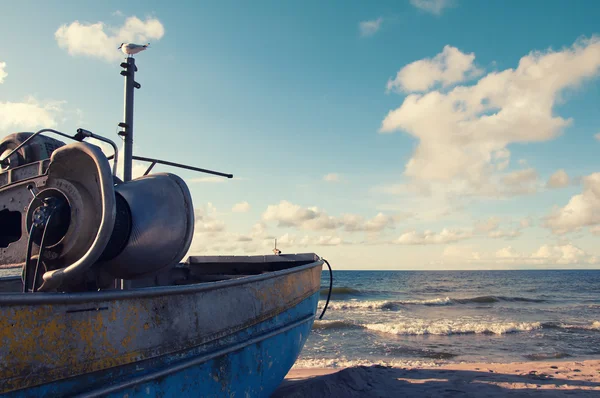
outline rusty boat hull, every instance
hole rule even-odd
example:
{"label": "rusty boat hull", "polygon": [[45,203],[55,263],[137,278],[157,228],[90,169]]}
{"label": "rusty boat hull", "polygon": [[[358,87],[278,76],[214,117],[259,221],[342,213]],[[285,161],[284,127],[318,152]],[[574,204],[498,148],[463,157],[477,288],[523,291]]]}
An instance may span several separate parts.
{"label": "rusty boat hull", "polygon": [[296,360],[311,330],[319,298],[322,260],[314,254],[266,256],[190,257],[187,262],[148,279],[135,281],[130,289],[79,293],[49,293],[27,294],[6,292],[16,283],[7,280],[0,285],[0,394],[17,397],[44,396],[203,396],[268,397],[279,385]]}

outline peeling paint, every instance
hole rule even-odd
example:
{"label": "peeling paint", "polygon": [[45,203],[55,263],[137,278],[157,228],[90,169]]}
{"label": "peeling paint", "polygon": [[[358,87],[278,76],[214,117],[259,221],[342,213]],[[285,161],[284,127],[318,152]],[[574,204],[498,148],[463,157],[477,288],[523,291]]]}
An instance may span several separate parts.
{"label": "peeling paint", "polygon": [[[0,394],[93,372],[101,371],[177,352],[214,341],[222,340],[253,325],[282,314],[282,322],[286,321],[284,312],[319,290],[321,267],[314,267],[298,273],[278,276],[255,283],[187,294],[116,300],[94,303],[96,307],[105,310],[89,310],[89,304],[0,305]],[[230,362],[222,362],[212,377],[224,386],[229,384]],[[254,359],[257,372],[262,370],[263,356]]]}

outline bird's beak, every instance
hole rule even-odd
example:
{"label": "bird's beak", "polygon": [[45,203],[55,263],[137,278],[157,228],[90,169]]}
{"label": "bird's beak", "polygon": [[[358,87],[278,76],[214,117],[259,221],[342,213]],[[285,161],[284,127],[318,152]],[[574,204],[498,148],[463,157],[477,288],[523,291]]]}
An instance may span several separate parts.
{"label": "bird's beak", "polygon": [[116,49],[121,49],[122,47],[122,45],[121,45]]}

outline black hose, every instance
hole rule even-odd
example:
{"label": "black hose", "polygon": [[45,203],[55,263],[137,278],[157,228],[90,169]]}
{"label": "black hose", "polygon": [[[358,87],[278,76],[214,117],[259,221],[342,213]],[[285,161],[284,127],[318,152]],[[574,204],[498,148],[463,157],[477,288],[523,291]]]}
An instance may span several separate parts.
{"label": "black hose", "polygon": [[57,208],[53,208],[49,215],[47,220],[45,224],[40,243],[37,262],[36,261],[36,266],[32,283],[32,292],[36,292],[37,277],[39,268],[43,253],[44,247],[44,243],[49,224],[53,214],[56,209]]}
{"label": "black hose", "polygon": [[24,268],[22,276],[23,280],[23,293],[26,293],[28,288],[27,281],[27,271],[29,267],[29,263],[31,255],[33,243],[32,237],[34,231],[36,227],[34,223],[32,225],[29,232],[27,244],[26,256]]}
{"label": "black hose", "polygon": [[319,315],[319,319],[320,321],[323,317],[327,309],[331,296],[333,285],[333,278],[332,269],[329,263],[326,259],[322,260],[327,264],[329,271],[330,280],[329,289],[327,300],[325,305],[320,316]]}

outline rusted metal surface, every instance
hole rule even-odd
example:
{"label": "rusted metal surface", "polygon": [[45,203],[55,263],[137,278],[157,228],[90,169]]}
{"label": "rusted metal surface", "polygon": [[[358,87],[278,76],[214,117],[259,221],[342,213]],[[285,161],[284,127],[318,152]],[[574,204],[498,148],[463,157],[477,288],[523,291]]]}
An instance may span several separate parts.
{"label": "rusted metal surface", "polygon": [[185,286],[74,294],[0,294],[0,394],[74,376],[107,369],[174,353],[224,338],[275,316],[293,307],[319,290],[322,262],[318,261],[301,267],[227,281]]}

